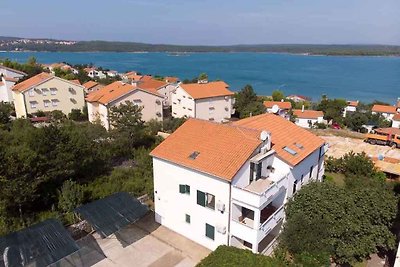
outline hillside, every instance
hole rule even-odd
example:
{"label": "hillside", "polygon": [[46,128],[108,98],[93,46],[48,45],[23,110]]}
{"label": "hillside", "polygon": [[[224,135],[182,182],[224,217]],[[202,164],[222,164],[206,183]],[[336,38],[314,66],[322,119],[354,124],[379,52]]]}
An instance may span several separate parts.
{"label": "hillside", "polygon": [[220,46],[199,46],[195,45],[191,46],[179,45],[151,44],[132,42],[89,41],[75,41],[44,39],[36,39],[9,37],[0,37],[0,50],[9,51],[39,51],[62,52],[92,52],[96,51],[113,52],[259,52],[282,53],[293,53],[319,55],[372,55],[376,56],[381,55],[389,55],[400,56],[400,46],[386,45],[329,45],[295,44],[278,44],[242,45]]}

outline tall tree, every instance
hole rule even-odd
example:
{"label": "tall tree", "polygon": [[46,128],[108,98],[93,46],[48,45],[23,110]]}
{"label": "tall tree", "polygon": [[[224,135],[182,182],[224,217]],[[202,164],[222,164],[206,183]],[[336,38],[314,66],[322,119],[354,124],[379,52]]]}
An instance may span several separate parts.
{"label": "tall tree", "polygon": [[273,101],[280,101],[284,99],[285,99],[285,95],[284,95],[283,91],[279,90],[274,90],[272,93],[272,97]]}
{"label": "tall tree", "polygon": [[235,101],[236,101],[234,106],[239,117],[242,118],[248,117],[251,115],[258,115],[263,113],[265,109],[261,99],[258,98],[251,85],[247,85],[235,94]]}

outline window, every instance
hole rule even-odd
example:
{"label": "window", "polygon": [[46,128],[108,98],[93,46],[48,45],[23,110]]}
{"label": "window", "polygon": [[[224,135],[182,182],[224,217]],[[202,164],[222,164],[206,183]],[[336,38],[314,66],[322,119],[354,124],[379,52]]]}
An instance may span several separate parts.
{"label": "window", "polygon": [[183,95],[183,98],[185,98],[187,97]]}
{"label": "window", "polygon": [[47,95],[48,91],[48,89],[44,88],[42,90],[42,95],[45,96]]}
{"label": "window", "polygon": [[197,190],[197,204],[203,206],[203,207],[207,207],[214,210],[215,208],[215,196],[211,194],[207,193]]}
{"label": "window", "polygon": [[60,102],[56,99],[53,99],[51,100],[52,104],[53,107],[57,107],[58,106],[58,102]]}
{"label": "window", "polygon": [[44,100],[43,103],[44,103],[44,107],[49,107],[50,101],[48,100]]}
{"label": "window", "polygon": [[190,195],[190,186],[185,184],[180,184],[179,187],[179,192],[182,194],[186,194]]}
{"label": "window", "polygon": [[290,154],[294,156],[298,153],[297,152],[290,148],[286,146],[282,148],[284,149],[282,150],[284,150]]}
{"label": "window", "polygon": [[37,107],[37,102],[35,101],[30,101],[30,106],[32,109],[36,109]]}
{"label": "window", "polygon": [[301,180],[301,184],[303,184],[303,182],[304,174],[302,174],[301,178],[300,182]]}
{"label": "window", "polygon": [[191,219],[190,215],[186,214],[185,215],[185,219],[186,223],[190,224],[191,221],[189,220]]}
{"label": "window", "polygon": [[297,185],[298,181],[296,180],[295,180],[293,186],[293,190],[292,195],[294,195],[295,194],[297,189]]}
{"label": "window", "polygon": [[209,121],[214,121],[216,119],[212,118],[209,118]]}
{"label": "window", "polygon": [[215,234],[215,230],[214,226],[210,225],[206,223],[206,227],[205,232],[206,237],[210,238],[210,239],[214,240]]}
{"label": "window", "polygon": [[51,94],[52,95],[56,95],[57,91],[57,89],[55,88],[50,88]]}
{"label": "window", "polygon": [[310,167],[310,171],[309,178],[313,177],[312,176],[313,170],[313,166]]}
{"label": "window", "polygon": [[35,89],[31,89],[30,91],[29,89],[29,96],[32,97],[35,95],[34,90]]}

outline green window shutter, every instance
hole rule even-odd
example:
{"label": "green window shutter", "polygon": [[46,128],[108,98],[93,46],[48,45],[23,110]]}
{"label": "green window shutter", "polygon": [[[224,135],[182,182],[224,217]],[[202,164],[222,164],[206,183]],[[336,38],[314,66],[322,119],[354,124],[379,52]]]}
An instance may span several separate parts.
{"label": "green window shutter", "polygon": [[206,236],[211,239],[214,240],[215,233],[215,229],[214,226],[212,226],[206,223]]}
{"label": "green window shutter", "polygon": [[185,185],[185,190],[187,191],[184,191],[188,194],[190,194],[190,186],[189,185]]}
{"label": "green window shutter", "polygon": [[185,219],[186,223],[189,223],[190,225],[190,219],[191,219],[190,215],[186,214],[185,215]]}
{"label": "green window shutter", "polygon": [[181,184],[179,186],[179,192],[183,194],[184,192],[185,194],[185,185]]}
{"label": "green window shutter", "polygon": [[205,207],[206,199],[205,193],[201,191],[197,190],[197,204],[202,206]]}

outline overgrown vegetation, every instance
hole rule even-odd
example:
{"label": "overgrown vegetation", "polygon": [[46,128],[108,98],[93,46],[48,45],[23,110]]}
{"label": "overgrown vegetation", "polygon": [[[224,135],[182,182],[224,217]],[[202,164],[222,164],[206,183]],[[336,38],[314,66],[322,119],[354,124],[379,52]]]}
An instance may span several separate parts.
{"label": "overgrown vegetation", "polygon": [[141,111],[125,103],[110,113],[124,112],[119,116],[111,116],[111,122],[114,128],[108,132],[101,126],[85,122],[77,123],[64,117],[53,119],[50,125],[35,128],[28,120],[19,119],[10,121],[10,110],[6,104],[0,102],[0,123],[1,127],[0,132],[0,235],[25,227],[40,220],[51,217],[61,218],[66,223],[73,222],[72,210],[78,205],[103,197],[118,191],[127,191],[136,196],[147,194],[151,195],[153,189],[151,156],[147,155],[157,143],[159,139],[149,133],[148,127],[141,121]]}
{"label": "overgrown vegetation", "polygon": [[326,171],[345,174],[344,185],[339,185],[333,182],[333,177],[322,183],[313,183],[304,187],[288,203],[286,209],[287,220],[280,238],[281,247],[288,250],[295,260],[306,253],[313,258],[328,261],[331,257],[337,264],[354,264],[368,258],[370,254],[378,252],[387,252],[395,248],[395,236],[391,231],[396,218],[398,199],[384,181],[384,174],[376,170],[371,160],[363,153],[357,154],[349,153],[340,159],[327,158]]}

